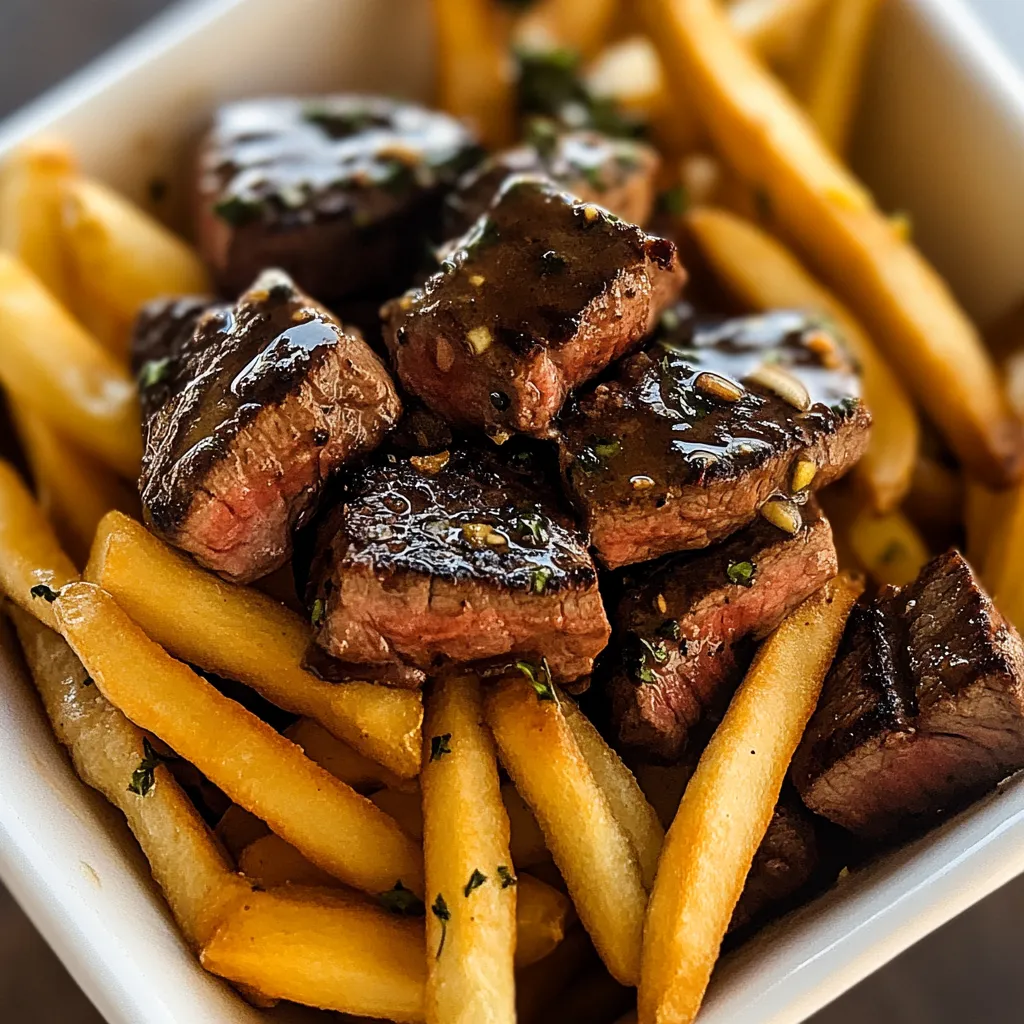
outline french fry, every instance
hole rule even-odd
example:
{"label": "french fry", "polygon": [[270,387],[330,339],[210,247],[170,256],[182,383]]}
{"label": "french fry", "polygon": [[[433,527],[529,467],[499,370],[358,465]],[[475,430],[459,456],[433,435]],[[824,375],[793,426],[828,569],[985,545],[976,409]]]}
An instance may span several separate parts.
{"label": "french fry", "polygon": [[416,1024],[424,1021],[425,964],[422,920],[394,915],[362,899],[337,893],[292,888],[255,893],[229,914],[202,950],[201,961],[205,969],[269,996],[321,1008]]}
{"label": "french fry", "polygon": [[236,861],[246,847],[270,832],[264,821],[235,804],[231,804],[226,810],[217,823],[214,830],[215,834]]}
{"label": "french fry", "polygon": [[825,0],[737,0],[728,7],[729,18],[736,33],[766,62],[774,66],[790,64],[798,57],[809,30]]}
{"label": "french fry", "polygon": [[96,301],[124,322],[131,323],[144,303],[164,296],[207,294],[211,289],[209,277],[198,255],[182,240],[138,207],[101,183],[84,177],[76,177],[66,184],[63,211],[63,230],[74,274],[84,299]]}
{"label": "french fry", "polygon": [[994,486],[1004,486],[1019,478],[1022,468],[1021,425],[1009,407],[994,368],[976,332],[936,272],[876,208],[866,190],[832,155],[793,100],[736,36],[716,0],[638,0],[650,34],[662,54],[663,65],[686,95],[693,95],[723,156],[747,181],[760,186],[772,216],[847,299],[958,456],[972,474]]}
{"label": "french fry", "polygon": [[239,870],[248,878],[262,887],[268,889],[290,884],[315,887],[334,888],[340,885],[339,881],[313,864],[293,846],[274,833],[269,833],[256,839],[242,850],[238,858]]}
{"label": "french fry", "polygon": [[10,610],[30,672],[58,740],[67,748],[79,777],[121,811],[149,862],[150,869],[187,941],[196,948],[210,936],[224,911],[249,895],[250,888],[234,871],[226,855],[164,764],[147,769],[149,785],[143,795],[129,788],[148,755],[142,732],[112,705],[95,686],[89,684],[88,673],[62,637],[16,607]]}
{"label": "french fry", "polygon": [[16,604],[51,628],[56,629],[56,620],[53,610],[53,597],[63,585],[78,578],[77,570],[60,545],[52,529],[17,472],[9,463],[0,458],[0,589]]}
{"label": "french fry", "polygon": [[223,695],[185,665],[171,658],[134,623],[110,595],[91,583],[72,583],[64,587],[53,606],[62,632],[106,697],[137,725],[152,732],[193,765],[237,803],[256,814],[319,867],[356,888],[378,893],[389,889],[400,879],[407,888],[422,892],[421,858],[415,845],[388,816],[304,756],[299,748],[238,704]]}
{"label": "french fry", "polygon": [[637,854],[644,886],[649,892],[653,885],[665,833],[655,810],[648,801],[633,774],[585,715],[569,700],[562,700],[561,705],[565,719],[594,778],[606,797],[614,815],[627,834]]}
{"label": "french fry", "polygon": [[[136,385],[125,369],[97,344],[21,262],[5,253],[0,253],[0,382],[21,403],[127,478],[137,477],[141,455],[140,419]],[[41,342],[41,325],[45,325],[45,343]]]}
{"label": "french fry", "polygon": [[608,39],[617,16],[618,0],[538,0],[524,16],[519,31],[528,41],[533,38],[550,40],[554,45],[571,48],[579,52],[585,58],[593,56],[602,48]]}
{"label": "french fry", "polygon": [[639,956],[646,898],[637,853],[583,756],[557,700],[540,700],[526,679],[507,677],[494,685],[486,697],[486,712],[504,765],[520,793],[534,813],[582,921],[610,973],[623,984],[635,984],[639,975]]}
{"label": "french fry", "polygon": [[967,543],[967,558],[976,570],[982,573],[991,594],[992,583],[988,573],[988,559],[997,533],[1003,533],[1007,522],[1013,517],[1013,510],[1019,488],[1002,491],[993,491],[974,481],[967,480],[965,490],[964,521]]}
{"label": "french fry", "polygon": [[880,0],[830,0],[821,30],[816,34],[807,85],[802,97],[804,107],[824,140],[837,154],[845,154],[859,96],[866,55]]}
{"label": "french fry", "polygon": [[469,121],[490,149],[510,145],[516,136],[513,70],[496,17],[489,0],[434,0],[437,41],[438,91],[439,106],[450,114]]}
{"label": "french fry", "polygon": [[854,515],[847,532],[847,540],[859,563],[877,583],[902,586],[913,581],[930,558],[929,550],[914,525],[898,510],[875,516],[869,509],[861,509]]}
{"label": "french fry", "polygon": [[116,509],[129,514],[138,504],[138,499],[111,470],[59,434],[33,411],[14,406],[11,410],[20,442],[31,470],[40,506],[51,522],[64,548],[79,567],[84,566],[99,522],[108,511]]}
{"label": "french fry", "polygon": [[359,752],[383,764],[402,778],[418,773],[423,701],[419,693],[356,682],[337,685],[319,679],[302,667],[312,631],[299,616],[258,591],[230,584],[196,566],[192,561],[150,534],[141,524],[118,513],[110,513],[100,524],[85,577],[111,593],[148,635],[183,660],[250,686],[284,710],[312,718]]}
{"label": "french fry", "polygon": [[502,797],[510,823],[510,849],[515,869],[526,868],[549,862],[551,858],[546,846],[543,834],[531,810],[510,782],[502,785]]}
{"label": "french fry", "polygon": [[849,311],[802,267],[783,245],[755,225],[720,209],[694,209],[687,218],[688,226],[719,278],[742,302],[759,311],[782,307],[803,309],[823,314],[834,324],[860,364],[863,377],[864,397],[874,419],[868,449],[855,471],[869,494],[873,507],[881,512],[896,508],[909,488],[919,448],[919,427],[914,407],[900,382],[881,357],[868,335]]}
{"label": "french fry", "polygon": [[395,820],[407,835],[418,841],[423,840],[423,815],[420,792],[416,791],[385,789],[374,792],[369,798],[375,805]]}
{"label": "french fry", "polygon": [[0,248],[17,257],[35,274],[49,292],[67,305],[70,297],[69,263],[60,229],[64,186],[76,172],[76,160],[69,147],[57,139],[36,139],[25,144],[12,154],[0,172]]}
{"label": "french fry", "polygon": [[570,900],[561,892],[530,874],[519,872],[517,876],[515,965],[517,969],[528,967],[550,955],[564,939],[568,922],[574,919]]}
{"label": "french fry", "polygon": [[418,799],[419,788],[415,779],[402,778],[379,763],[364,755],[339,739],[317,722],[309,718],[302,718],[284,730],[284,735],[301,747],[309,758],[340,780],[362,793],[369,793],[383,788],[416,794]]}
{"label": "french fry", "polygon": [[[1019,630],[1024,627],[1024,586],[1020,579],[1020,568],[1024,563],[1024,484],[1009,491],[998,494],[997,499],[982,510],[975,507],[972,511],[976,523],[974,537],[981,530],[989,535],[986,544],[982,545],[981,575],[998,608]],[[972,543],[972,520],[968,518],[968,535],[969,551]],[[982,504],[983,498],[976,495],[973,499],[976,506]],[[980,545],[975,541],[975,549]]]}
{"label": "french fry", "polygon": [[638,1005],[640,1024],[690,1022],[696,1017],[722,942],[754,857],[771,819],[792,756],[815,706],[849,614],[863,587],[851,578],[842,575],[827,584],[792,613],[764,643],[699,762],[668,833],[646,921]]}
{"label": "french fry", "polygon": [[484,723],[480,679],[474,675],[451,675],[437,679],[425,705],[423,764],[421,772],[427,912],[426,936],[427,962],[426,1016],[429,1024],[482,1024],[515,1021],[515,987],[513,971],[515,950],[516,880],[509,850],[509,822],[501,797],[496,752],[491,734]]}

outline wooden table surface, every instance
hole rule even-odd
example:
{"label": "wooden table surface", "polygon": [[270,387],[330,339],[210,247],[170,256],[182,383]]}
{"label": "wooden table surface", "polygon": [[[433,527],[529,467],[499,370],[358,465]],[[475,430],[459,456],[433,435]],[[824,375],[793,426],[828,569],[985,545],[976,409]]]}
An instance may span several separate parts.
{"label": "wooden table surface", "polygon": [[[814,1024],[860,1024],[877,1021],[905,1024],[1016,1024],[1024,1019],[1024,973],[1019,945],[1024,934],[1024,879],[1017,880],[923,941],[812,1019]],[[0,118],[83,64],[164,7],[169,0],[0,0]],[[0,886],[0,1021],[16,1024],[103,1024],[100,1018],[7,893]],[[1024,0],[973,0],[997,29],[1004,44],[1020,46],[1019,56],[1024,58]]]}

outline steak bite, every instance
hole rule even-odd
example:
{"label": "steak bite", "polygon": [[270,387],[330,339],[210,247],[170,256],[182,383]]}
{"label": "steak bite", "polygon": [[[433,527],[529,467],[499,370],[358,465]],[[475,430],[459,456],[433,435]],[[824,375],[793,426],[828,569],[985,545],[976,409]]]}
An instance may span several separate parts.
{"label": "steak bite", "polygon": [[791,500],[841,477],[866,450],[870,417],[859,396],[859,382],[844,352],[817,322],[801,313],[787,312],[726,320],[696,321],[687,305],[666,313],[655,343],[623,364],[616,378],[581,397],[563,417],[560,459],[566,488],[581,513],[603,563],[613,568],[679,550],[706,547],[751,522],[759,513],[794,531],[800,526]]}
{"label": "steak bite", "polygon": [[1017,631],[1001,617],[963,557],[955,551],[937,557],[923,569],[916,581],[900,590],[889,588],[870,604],[858,606],[848,624],[840,651],[792,766],[793,779],[807,807],[861,836],[871,840],[891,839],[932,822],[1024,766],[1024,649]]}
{"label": "steak bite", "polygon": [[546,662],[555,681],[571,681],[587,674],[610,634],[586,540],[531,474],[520,474],[496,456],[469,448],[422,456],[378,455],[368,467],[345,474],[342,499],[323,526],[308,595],[318,644],[340,661],[370,666],[403,663],[427,672],[449,663],[496,660],[505,665],[517,659]]}
{"label": "steak bite", "polygon": [[592,130],[558,134],[553,128],[549,134],[537,135],[527,144],[492,155],[462,177],[445,202],[445,238],[455,238],[467,232],[478,218],[486,213],[496,195],[509,177],[524,173],[548,178],[583,202],[598,204],[625,221],[642,225],[649,219],[654,204],[656,180],[660,160],[655,150],[643,143],[632,140],[608,137]]}
{"label": "steak bite", "polygon": [[480,149],[463,124],[446,115],[388,99],[354,95],[332,95],[313,99],[275,98],[236,102],[220,108],[199,153],[199,245],[225,293],[238,294],[265,266],[282,266],[309,292],[329,301],[361,292],[402,288],[422,257],[425,236],[436,228],[445,191],[480,157]]}
{"label": "steak bite", "polygon": [[640,343],[664,307],[674,299],[685,277],[672,242],[647,235],[595,205],[580,202],[543,179],[520,176],[507,181],[484,216],[452,247],[441,269],[422,286],[385,306],[385,339],[403,384],[433,409],[455,424],[482,427],[498,437],[516,431],[544,437],[569,392]]}
{"label": "steak bite", "polygon": [[357,333],[346,329],[279,271],[266,271],[235,305],[204,306],[197,300],[156,301],[139,314],[135,347],[142,394],[145,446],[140,487],[145,519],[154,531],[227,579],[249,582],[283,565],[291,552],[291,532],[315,509],[324,479],[345,460],[375,447],[401,415],[401,403],[385,368]]}
{"label": "steak bite", "polygon": [[838,572],[830,525],[813,501],[797,508],[801,524],[793,536],[762,520],[707,551],[673,557],[652,570],[622,598],[615,618],[617,649],[608,688],[613,728],[620,744],[660,759],[677,760],[685,750],[689,733],[703,720],[720,716],[741,676],[745,660],[741,641],[769,633],[785,616]]}

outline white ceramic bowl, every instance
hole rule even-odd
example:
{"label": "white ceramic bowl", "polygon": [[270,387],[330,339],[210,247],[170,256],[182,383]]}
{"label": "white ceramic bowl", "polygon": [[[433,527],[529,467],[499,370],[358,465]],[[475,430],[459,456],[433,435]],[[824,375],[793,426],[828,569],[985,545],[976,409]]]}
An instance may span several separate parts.
{"label": "white ceramic bowl", "polygon": [[[179,7],[98,63],[0,127],[0,153],[40,130],[58,133],[76,145],[87,169],[141,200],[151,180],[185,164],[188,150],[215,104],[230,98],[282,90],[307,92],[352,87],[419,97],[429,96],[431,43],[426,3],[419,0],[218,0]],[[1024,188],[1024,82],[956,0],[889,0],[878,32],[859,134],[857,165],[886,208],[911,211],[917,237],[973,315],[984,324],[1024,296]],[[54,739],[7,638],[0,636],[0,876],[110,1024],[238,1024],[268,1019],[202,971],[180,940],[125,825],[98,796],[80,785]],[[703,1024],[762,1024],[800,1021],[934,928],[1024,870],[1024,779],[1018,778],[940,829],[843,880],[832,891],[763,932],[720,965],[701,1016]]]}

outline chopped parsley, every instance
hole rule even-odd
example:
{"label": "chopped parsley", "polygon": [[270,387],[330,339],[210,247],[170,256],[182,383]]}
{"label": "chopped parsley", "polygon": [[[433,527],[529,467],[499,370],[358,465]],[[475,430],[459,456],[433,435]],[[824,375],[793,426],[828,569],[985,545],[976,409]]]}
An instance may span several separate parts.
{"label": "chopped parsley", "polygon": [[447,931],[447,924],[451,918],[451,912],[442,894],[439,893],[436,898],[430,909],[432,913],[441,923],[442,930],[441,937],[436,954],[436,959],[439,959],[445,943]]}
{"label": "chopped parsley", "polygon": [[236,195],[227,197],[216,203],[213,207],[214,214],[232,226],[239,227],[258,219],[262,210],[262,205],[259,201],[248,199]]}
{"label": "chopped parsley", "polygon": [[326,611],[325,603],[321,598],[316,598],[313,603],[311,613],[311,622],[313,627],[316,628],[320,626],[324,620]]}
{"label": "chopped parsley", "polygon": [[681,629],[678,619],[665,619],[658,628],[656,632],[659,637],[675,641],[679,641],[681,637]]}
{"label": "chopped parsley", "polygon": [[548,701],[558,703],[558,698],[552,681],[549,667],[546,659],[542,659],[540,668],[528,662],[522,661],[516,662],[516,667],[529,681],[536,693],[538,701]]}
{"label": "chopped parsley", "polygon": [[137,378],[140,388],[147,389],[168,379],[172,371],[174,361],[170,356],[158,359],[149,360],[141,367]]}
{"label": "chopped parsley", "polygon": [[530,546],[540,547],[546,544],[550,538],[545,523],[544,517],[534,512],[520,513],[511,525],[519,532],[521,542]]}
{"label": "chopped parsley", "polygon": [[129,792],[144,797],[151,791],[155,781],[154,772],[163,759],[153,748],[148,737],[143,737],[143,749],[144,755],[137,768],[134,770],[127,788]]}
{"label": "chopped parsley", "polygon": [[417,916],[424,913],[424,903],[412,891],[406,888],[399,879],[392,889],[378,895],[378,902],[383,908],[391,913],[402,916]]}
{"label": "chopped parsley", "polygon": [[687,192],[684,186],[680,183],[660,193],[657,200],[657,207],[659,211],[680,218],[687,210],[689,203]]}
{"label": "chopped parsley", "polygon": [[636,660],[634,666],[634,674],[641,682],[652,683],[657,681],[651,664],[657,665],[665,663],[668,659],[668,651],[662,639],[649,640],[634,633],[632,638],[637,646]]}
{"label": "chopped parsley", "polygon": [[477,869],[474,869],[467,883],[464,888],[464,896],[468,898],[473,891],[481,886],[487,881],[487,877]]}
{"label": "chopped parsley", "polygon": [[59,595],[59,591],[54,590],[46,584],[37,584],[30,589],[30,594],[33,599],[42,598],[49,603],[55,602]]}
{"label": "chopped parsley", "polygon": [[451,733],[448,733],[440,735],[436,735],[431,738],[431,745],[430,762],[440,761],[444,755],[453,753],[450,746]]}
{"label": "chopped parsley", "polygon": [[616,440],[602,440],[596,442],[593,447],[595,454],[602,458],[612,457],[620,452],[621,446],[620,442]]}
{"label": "chopped parsley", "polygon": [[517,878],[512,872],[508,866],[504,865],[497,866],[497,874],[501,884],[501,888],[504,889],[517,885]]}
{"label": "chopped parsley", "polygon": [[753,585],[756,575],[756,563],[749,561],[730,561],[727,567],[726,573],[730,582],[734,584],[749,588]]}
{"label": "chopped parsley", "polygon": [[535,569],[531,573],[531,588],[532,592],[538,595],[542,595],[545,591],[550,580],[553,575],[553,570],[547,567],[540,567]]}

